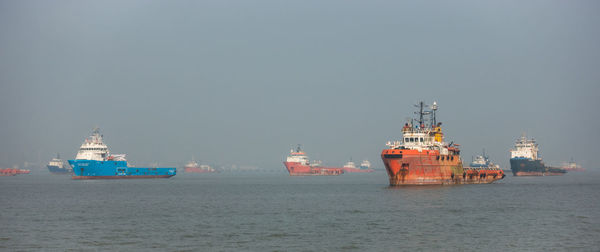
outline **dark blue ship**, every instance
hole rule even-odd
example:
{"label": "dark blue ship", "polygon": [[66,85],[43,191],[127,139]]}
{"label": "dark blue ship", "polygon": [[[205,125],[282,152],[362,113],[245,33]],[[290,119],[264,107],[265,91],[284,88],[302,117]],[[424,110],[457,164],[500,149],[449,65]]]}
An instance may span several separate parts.
{"label": "dark blue ship", "polygon": [[538,146],[534,139],[528,140],[524,133],[516,142],[514,148],[510,150],[511,156],[510,163],[512,172],[514,176],[542,176],[565,175],[566,170],[554,167],[546,166],[538,154],[539,151]]}
{"label": "dark blue ship", "polygon": [[172,167],[168,168],[154,168],[128,167],[124,154],[110,155],[108,148],[103,142],[102,136],[97,128],[93,130],[93,135],[82,144],[74,160],[69,160],[69,164],[73,167],[74,179],[121,179],[144,178],[168,178],[176,175],[176,168]]}
{"label": "dark blue ship", "polygon": [[47,165],[47,167],[50,173],[55,174],[72,174],[73,172],[70,166],[65,164],[61,158],[60,160],[60,155],[58,154],[57,153],[57,157],[52,159]]}

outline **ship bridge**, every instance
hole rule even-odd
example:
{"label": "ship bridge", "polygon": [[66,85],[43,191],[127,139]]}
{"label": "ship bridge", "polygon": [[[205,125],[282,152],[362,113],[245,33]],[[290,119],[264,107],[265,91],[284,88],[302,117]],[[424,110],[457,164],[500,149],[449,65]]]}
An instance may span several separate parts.
{"label": "ship bridge", "polygon": [[107,145],[103,143],[103,137],[100,133],[98,128],[94,128],[93,132],[90,138],[85,139],[84,143],[81,146],[77,154],[75,159],[82,160],[82,159],[86,160],[90,160],[103,161],[109,156],[109,151]]}

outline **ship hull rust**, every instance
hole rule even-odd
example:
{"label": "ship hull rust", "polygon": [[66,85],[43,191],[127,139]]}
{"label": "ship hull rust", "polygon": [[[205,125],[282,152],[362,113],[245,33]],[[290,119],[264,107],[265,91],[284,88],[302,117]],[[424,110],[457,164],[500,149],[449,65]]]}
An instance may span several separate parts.
{"label": "ship hull rust", "polygon": [[497,169],[475,168],[467,168],[463,167],[461,159],[458,155],[439,155],[439,151],[429,150],[423,150],[420,152],[416,150],[401,150],[387,149],[383,151],[381,156],[389,176],[389,181],[391,186],[409,185],[443,185],[466,184],[487,184],[503,178],[505,176],[502,170]]}

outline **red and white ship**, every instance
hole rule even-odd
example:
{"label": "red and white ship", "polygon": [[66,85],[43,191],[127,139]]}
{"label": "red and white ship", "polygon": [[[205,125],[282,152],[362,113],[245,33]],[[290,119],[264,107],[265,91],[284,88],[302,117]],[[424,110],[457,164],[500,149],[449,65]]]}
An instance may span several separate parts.
{"label": "red and white ship", "polygon": [[350,161],[345,164],[342,169],[347,173],[364,173],[373,172],[374,170],[370,168],[370,163],[368,160],[364,160],[361,164],[360,168],[357,168],[355,164],[351,159]]}
{"label": "red and white ship", "polygon": [[571,160],[571,161],[563,165],[561,168],[568,171],[585,171],[585,168],[583,168],[574,161],[572,157]]}
{"label": "red and white ship", "polygon": [[31,170],[27,169],[21,169],[14,167],[16,168],[10,168],[0,169],[0,176],[13,176],[21,174],[29,174]]}
{"label": "red and white ship", "polygon": [[322,167],[320,161],[316,161],[311,165],[307,156],[301,149],[299,144],[296,150],[292,149],[284,164],[290,175],[291,176],[323,176],[340,175],[344,173],[343,168],[339,167]]}
{"label": "red and white ship", "polygon": [[[394,186],[399,185],[460,184],[470,184],[491,183],[505,177],[503,171],[495,167],[468,168],[463,166],[458,145],[451,143],[446,145],[441,128],[441,123],[436,122],[435,114],[437,109],[437,103],[433,103],[431,111],[424,111],[425,105],[422,101],[416,106],[421,109],[415,113],[419,115],[418,124],[414,126],[407,122],[402,130],[402,141],[387,142],[388,148],[384,149],[380,155],[388,173],[390,185]],[[425,125],[424,115],[431,115],[431,125]]]}
{"label": "red and white ship", "polygon": [[216,172],[216,170],[208,165],[199,165],[194,159],[184,166],[184,171],[187,173],[209,173]]}

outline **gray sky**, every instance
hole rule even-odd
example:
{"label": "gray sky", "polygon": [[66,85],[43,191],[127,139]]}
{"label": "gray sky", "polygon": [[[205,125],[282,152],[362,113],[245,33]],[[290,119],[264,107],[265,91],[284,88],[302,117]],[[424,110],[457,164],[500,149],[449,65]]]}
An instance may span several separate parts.
{"label": "gray sky", "polygon": [[126,153],[129,159],[138,163],[158,162],[172,164],[188,161],[192,157],[211,163],[256,165],[271,169],[283,169],[282,161],[293,144],[302,143],[311,159],[320,159],[329,165],[342,164],[352,157],[356,162],[368,157],[377,167],[383,167],[379,155],[387,140],[399,139],[401,126],[413,111],[412,103],[437,101],[447,140],[461,143],[463,159],[468,162],[484,148],[495,162],[507,167],[510,148],[522,131],[538,139],[542,156],[547,163],[559,163],[573,157],[587,167],[598,168],[600,69],[600,1],[290,1],[0,1],[0,166],[11,166],[27,160],[46,162],[58,151],[66,158],[73,158],[79,146],[95,125],[100,127],[113,153]]}

